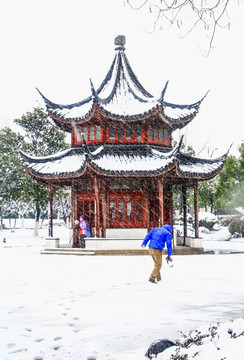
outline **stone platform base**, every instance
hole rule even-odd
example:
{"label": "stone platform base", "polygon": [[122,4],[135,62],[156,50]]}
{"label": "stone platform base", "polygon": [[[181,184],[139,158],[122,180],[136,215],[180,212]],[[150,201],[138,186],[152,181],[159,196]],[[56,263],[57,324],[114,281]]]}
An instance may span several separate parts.
{"label": "stone platform base", "polygon": [[[80,249],[76,248],[61,248],[51,249],[46,249],[41,251],[41,254],[52,255],[74,255],[81,256],[104,255],[149,255],[149,253],[147,249],[131,249],[125,250],[127,249],[99,250]],[[193,248],[186,246],[179,246],[173,248],[173,256],[176,255],[186,255],[201,254],[205,253],[203,248]],[[164,250],[162,254],[167,255],[167,250]]]}

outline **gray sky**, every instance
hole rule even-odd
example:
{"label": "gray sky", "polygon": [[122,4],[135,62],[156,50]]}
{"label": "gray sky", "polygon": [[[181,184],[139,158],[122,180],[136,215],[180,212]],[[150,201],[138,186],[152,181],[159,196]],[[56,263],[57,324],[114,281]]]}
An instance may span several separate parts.
{"label": "gray sky", "polygon": [[42,93],[53,102],[67,104],[82,100],[90,94],[90,77],[96,87],[100,85],[112,62],[114,55],[114,38],[119,34],[126,35],[126,53],[133,70],[144,87],[154,95],[159,95],[167,80],[169,81],[166,97],[167,101],[180,104],[189,104],[199,100],[210,90],[201,107],[200,112],[190,125],[181,132],[185,137],[187,144],[194,146],[197,154],[205,147],[200,156],[217,156],[227,151],[232,142],[231,153],[237,154],[236,148],[244,139],[244,125],[242,112],[244,75],[243,71],[244,57],[242,36],[244,28],[244,3],[231,9],[231,28],[217,33],[214,49],[208,57],[203,57],[200,49],[206,41],[204,33],[199,31],[180,40],[177,27],[151,33],[147,32],[152,28],[153,14],[132,11],[123,0],[95,0],[91,1],[71,0],[13,0],[5,1],[1,0],[0,25],[1,32],[0,83],[1,106],[0,111],[0,127],[12,125],[12,120],[19,117],[36,106],[43,105],[40,97],[35,88],[39,88]]}

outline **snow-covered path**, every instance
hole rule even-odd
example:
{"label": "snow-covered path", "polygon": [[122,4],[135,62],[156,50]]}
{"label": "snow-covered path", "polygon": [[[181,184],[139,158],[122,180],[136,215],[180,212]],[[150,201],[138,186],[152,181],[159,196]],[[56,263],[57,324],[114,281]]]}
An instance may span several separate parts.
{"label": "snow-covered path", "polygon": [[[178,331],[185,331],[210,322],[244,318],[244,282],[243,278],[244,262],[244,254],[174,256],[175,266],[171,269],[164,263],[162,272],[163,280],[158,284],[151,284],[147,280],[152,268],[152,259],[148,256],[89,256],[77,257],[73,256],[39,255],[44,243],[43,239],[32,239],[31,230],[17,230],[14,237],[8,232],[7,244],[1,244],[0,253],[1,286],[0,291],[0,360],[44,360],[54,359],[85,360],[89,357],[99,360],[142,360],[148,347],[155,339],[164,338],[174,340],[179,337]],[[0,234],[4,236],[5,230]]]}

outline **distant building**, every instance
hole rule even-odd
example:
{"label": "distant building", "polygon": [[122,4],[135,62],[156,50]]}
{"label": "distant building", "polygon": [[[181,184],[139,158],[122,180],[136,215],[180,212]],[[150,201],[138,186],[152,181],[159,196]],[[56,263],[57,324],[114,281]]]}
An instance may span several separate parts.
{"label": "distant building", "polygon": [[[60,153],[39,158],[22,154],[26,170],[36,181],[48,182],[51,203],[53,186],[58,185],[70,186],[72,191],[72,209],[73,223],[83,213],[92,228],[93,237],[112,237],[116,230],[117,237],[121,229],[135,229],[135,233],[141,230],[142,236],[151,228],[165,224],[173,224],[172,185],[182,185],[185,215],[186,220],[186,187],[193,187],[195,196],[195,215],[197,221],[198,208],[198,182],[211,179],[220,172],[228,154],[216,159],[201,159],[183,154],[181,150],[182,139],[176,147],[172,148],[172,134],[174,130],[182,128],[191,122],[197,114],[203,99],[191,105],[178,105],[164,101],[168,83],[166,83],[159,98],[152,96],[141,84],[134,73],[125,54],[125,36],[118,36],[115,40],[115,56],[111,66],[101,85],[96,90],[91,81],[91,94],[82,101],[69,105],[59,105],[52,102],[40,93],[45,102],[47,112],[59,128],[71,134],[71,148]],[[198,221],[196,222],[195,236],[198,237]],[[52,235],[52,223],[50,219],[50,235]],[[129,235],[133,237],[133,230]]]}

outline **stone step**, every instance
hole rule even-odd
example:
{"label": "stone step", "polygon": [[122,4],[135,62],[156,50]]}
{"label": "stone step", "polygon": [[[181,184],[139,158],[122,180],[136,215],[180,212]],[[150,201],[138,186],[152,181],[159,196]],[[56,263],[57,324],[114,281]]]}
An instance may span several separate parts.
{"label": "stone step", "polygon": [[82,251],[78,249],[74,249],[70,250],[66,249],[46,249],[42,251],[41,250],[41,254],[50,255],[74,255],[78,256],[91,255],[95,255],[95,252],[91,251]]}
{"label": "stone step", "polygon": [[[147,255],[149,254],[148,249],[140,249],[134,250],[130,249],[126,250],[127,249],[107,250],[92,250],[76,248],[48,248],[46,249],[41,251],[41,254],[54,255],[78,255],[82,256],[89,255]],[[192,248],[184,246],[178,246],[180,247],[175,247],[173,250],[173,255],[184,255],[203,254],[205,249],[201,248]],[[167,250],[163,250],[163,255],[167,255]]]}

